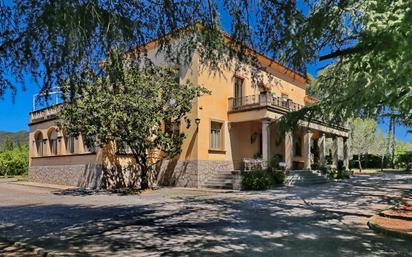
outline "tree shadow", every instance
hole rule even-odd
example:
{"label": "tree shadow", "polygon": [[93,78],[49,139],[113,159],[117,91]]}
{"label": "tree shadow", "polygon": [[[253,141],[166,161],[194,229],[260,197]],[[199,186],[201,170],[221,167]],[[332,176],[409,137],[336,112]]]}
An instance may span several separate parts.
{"label": "tree shadow", "polygon": [[370,206],[378,204],[389,204],[400,199],[402,191],[381,187],[378,193],[369,181],[352,183],[339,183],[310,187],[286,187],[268,191],[256,192],[244,192],[200,197],[196,196],[176,197],[168,201],[155,204],[133,205],[121,205],[93,207],[93,205],[35,205],[0,207],[0,234],[5,237],[27,242],[51,250],[73,253],[77,256],[100,256],[104,255],[133,256],[329,256],[408,256],[412,250],[412,245],[404,240],[379,235],[368,229],[366,225],[367,218],[376,212]]}

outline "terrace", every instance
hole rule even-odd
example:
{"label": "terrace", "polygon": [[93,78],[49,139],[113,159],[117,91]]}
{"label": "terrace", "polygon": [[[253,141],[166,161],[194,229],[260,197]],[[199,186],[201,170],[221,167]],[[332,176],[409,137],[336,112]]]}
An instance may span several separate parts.
{"label": "terrace", "polygon": [[296,103],[290,99],[285,99],[280,97],[274,96],[270,92],[266,92],[261,94],[239,97],[232,97],[228,99],[229,103],[229,112],[234,112],[243,111],[261,108],[266,107],[271,107],[276,109],[282,112],[287,112],[301,110],[304,106]]}

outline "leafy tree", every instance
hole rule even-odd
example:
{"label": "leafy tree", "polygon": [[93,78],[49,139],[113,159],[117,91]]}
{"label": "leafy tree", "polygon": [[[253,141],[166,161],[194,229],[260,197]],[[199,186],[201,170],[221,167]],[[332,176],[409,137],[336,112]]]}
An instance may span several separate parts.
{"label": "leafy tree", "polygon": [[[205,62],[216,68],[235,53],[237,59],[244,62],[253,62],[254,58],[246,58],[252,55],[247,45],[265,53],[286,65],[304,73],[306,64],[324,60],[331,60],[315,82],[323,97],[320,103],[284,117],[289,127],[301,119],[307,119],[319,116],[331,123],[339,123],[357,115],[373,118],[382,116],[389,110],[394,112],[407,124],[411,124],[412,87],[408,78],[411,73],[412,11],[409,0],[363,0],[341,0],[263,1],[249,0],[221,1],[212,0],[172,1],[145,1],[123,0],[106,1],[94,0],[58,1],[44,0],[15,0],[10,3],[0,1],[0,96],[8,89],[15,93],[16,89],[8,74],[13,74],[15,79],[22,81],[26,72],[41,83],[46,93],[54,85],[65,81],[74,87],[84,80],[78,71],[90,68],[97,73],[102,72],[98,61],[108,58],[107,54],[112,49],[129,49],[161,36],[160,48],[170,60],[184,59],[188,62],[193,51],[198,50]],[[230,35],[235,39],[228,44],[219,31],[221,27],[221,17],[230,22]],[[170,44],[171,39],[185,39],[178,46]],[[188,26],[199,22],[204,26]],[[146,52],[143,47],[134,51]],[[184,30],[176,30],[183,26],[187,26]],[[173,30],[173,35],[165,36]]]}
{"label": "leafy tree", "polygon": [[362,155],[368,154],[372,150],[372,146],[374,142],[375,138],[376,123],[373,119],[363,120],[359,118],[355,118],[350,124],[351,128],[350,139],[349,144],[350,142],[350,149],[352,153],[358,155],[359,170],[362,170],[361,159],[362,161]]}
{"label": "leafy tree", "polygon": [[[9,175],[20,175],[27,174],[28,170],[28,151],[29,153],[28,144],[18,147],[4,147],[2,151],[0,151],[0,175],[8,176]],[[12,144],[8,145],[12,146]]]}
{"label": "leafy tree", "polygon": [[3,143],[2,147],[2,151],[9,151],[13,150],[14,146],[14,144],[10,137],[6,137],[5,141]]}
{"label": "leafy tree", "polygon": [[380,129],[376,129],[378,130],[375,132],[373,143],[372,142],[370,153],[381,157],[381,170],[383,170],[384,166],[385,156],[389,156],[388,142],[387,137],[386,137],[384,132]]}
{"label": "leafy tree", "polygon": [[359,31],[355,30],[356,42],[343,50],[338,48],[335,52],[322,58],[337,58],[334,63],[325,68],[313,83],[313,87],[322,94],[321,102],[300,112],[299,118],[315,116],[322,113],[322,118],[332,122],[338,123],[355,116],[374,118],[383,118],[393,114],[403,124],[410,126],[412,103],[412,92],[411,81],[407,78],[412,71],[411,59],[412,25],[412,12],[410,1],[405,0],[391,1],[347,1],[357,3],[357,10],[360,16],[350,23],[359,27]]}
{"label": "leafy tree", "polygon": [[[110,65],[116,65],[116,62],[109,62],[105,68],[108,76],[96,77],[93,73],[88,74],[89,83],[83,85],[73,98],[68,99],[60,113],[62,120],[61,127],[70,134],[75,135],[82,134],[90,144],[98,143],[103,146],[107,146],[114,142],[129,146],[138,167],[135,172],[141,171],[141,188],[146,189],[150,187],[149,178],[153,166],[160,160],[178,155],[181,150],[181,143],[185,136],[182,132],[172,131],[164,128],[164,123],[177,124],[183,122],[190,127],[190,121],[187,116],[191,109],[193,100],[202,94],[207,92],[204,88],[196,87],[189,83],[181,84],[176,80],[176,71],[170,68],[154,67],[147,67],[141,70],[137,66],[123,65],[128,68],[115,68]],[[150,154],[154,151],[161,151],[160,156],[153,161]],[[117,69],[116,77],[111,77],[110,73]]]}

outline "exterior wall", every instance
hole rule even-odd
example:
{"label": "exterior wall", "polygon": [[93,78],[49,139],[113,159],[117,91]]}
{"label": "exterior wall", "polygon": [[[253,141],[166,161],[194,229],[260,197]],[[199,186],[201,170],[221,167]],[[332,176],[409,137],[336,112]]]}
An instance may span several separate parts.
{"label": "exterior wall", "polygon": [[[287,94],[290,99],[299,104],[305,105],[305,84],[300,80],[293,78],[290,71],[286,72],[282,71],[273,64],[269,64],[267,71],[262,71],[259,73],[261,80],[255,84],[251,74],[255,71],[253,67],[247,65],[239,66],[234,62],[225,68],[217,72],[210,71],[207,67],[200,65],[198,81],[199,85],[208,88],[213,94],[201,97],[198,102],[198,115],[201,120],[199,128],[199,144],[198,154],[199,160],[214,160],[239,162],[243,158],[251,157],[256,153],[260,151],[258,140],[252,145],[250,143],[251,134],[256,132],[260,135],[261,131],[260,125],[256,125],[252,128],[250,124],[255,124],[253,123],[233,122],[229,124],[229,115],[234,116],[242,116],[242,120],[255,120],[259,124],[261,119],[260,115],[266,115],[266,112],[256,111],[245,112],[240,114],[228,114],[228,98],[234,97],[234,81],[235,77],[239,77],[243,79],[244,83],[244,96],[259,94],[261,89],[258,84],[264,85],[277,95]],[[209,147],[210,133],[210,120],[222,121],[224,124],[224,140],[225,148],[220,152],[210,151]],[[274,146],[274,148],[280,148],[275,151],[279,152],[281,147]],[[237,130],[232,128],[245,126]]]}
{"label": "exterior wall", "polygon": [[[194,53],[190,64],[179,67],[179,77],[181,82],[189,82],[196,86],[203,86],[211,91],[211,95],[205,95],[194,100],[192,109],[188,116],[192,125],[187,129],[186,124],[182,123],[180,129],[186,136],[182,146],[182,153],[173,160],[165,160],[157,166],[158,179],[155,183],[168,186],[199,187],[203,185],[211,175],[223,171],[240,169],[243,158],[251,158],[256,154],[261,152],[262,119],[278,120],[283,114],[267,110],[258,110],[235,113],[229,113],[228,99],[234,96],[234,77],[241,77],[244,81],[244,96],[255,95],[265,88],[278,96],[285,94],[296,103],[304,105],[307,98],[305,91],[305,79],[265,57],[259,57],[259,61],[267,68],[259,72],[260,81],[256,82],[251,76],[257,69],[247,65],[240,65],[235,62],[229,64],[218,72],[213,71],[202,65],[198,54]],[[133,159],[130,155],[121,155],[117,154],[114,147],[110,146],[93,154],[84,152],[82,137],[79,137],[75,155],[67,153],[63,133],[59,131],[61,139],[59,146],[59,152],[61,156],[51,156],[50,146],[46,143],[45,156],[41,157],[36,155],[34,138],[37,133],[41,133],[45,139],[56,124],[56,120],[49,120],[30,125],[30,167],[29,176],[30,180],[45,183],[65,184],[84,187],[111,186],[124,186],[135,182],[134,177],[139,173],[131,172],[131,167],[136,168]],[[211,121],[218,121],[223,123],[222,127],[224,147],[218,151],[210,149],[210,127]],[[285,139],[277,135],[276,126],[272,126],[271,135],[271,154],[281,154],[285,159]],[[152,44],[146,55],[157,65],[171,65],[161,53],[156,53],[156,44]],[[338,130],[319,125],[312,125],[312,129],[345,135],[345,133]],[[303,156],[294,156],[293,162],[303,163]],[[302,138],[303,132],[299,131],[296,136]],[[200,120],[199,124],[194,123],[196,119]]]}
{"label": "exterior wall", "polygon": [[34,182],[50,184],[58,184],[86,188],[101,188],[102,170],[101,165],[95,164],[70,164],[68,165],[54,165],[34,166],[30,166],[29,171],[29,175],[28,180]]}

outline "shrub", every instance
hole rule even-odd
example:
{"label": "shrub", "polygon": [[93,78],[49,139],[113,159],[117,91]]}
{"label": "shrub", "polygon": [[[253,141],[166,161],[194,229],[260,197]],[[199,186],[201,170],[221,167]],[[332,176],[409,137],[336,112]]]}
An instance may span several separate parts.
{"label": "shrub", "polygon": [[286,180],[287,176],[285,172],[273,172],[271,173],[272,177],[273,184],[284,184]]}
{"label": "shrub", "polygon": [[282,160],[282,156],[279,154],[277,154],[273,156],[270,161],[270,167],[273,169],[278,169],[280,168],[279,164]]}
{"label": "shrub", "polygon": [[272,183],[271,184],[271,179],[267,171],[261,169],[257,169],[255,170],[244,172],[242,174],[242,185],[243,189],[248,190],[264,190],[269,188]]}
{"label": "shrub", "polygon": [[11,176],[16,175],[22,175],[27,174],[28,168],[28,145],[20,146],[12,149],[8,149],[0,152],[0,175],[4,176],[5,175]]}
{"label": "shrub", "polygon": [[351,175],[351,173],[348,169],[347,171],[345,166],[342,166],[339,170],[334,168],[331,169],[329,173],[329,177],[333,179],[349,179]]}

